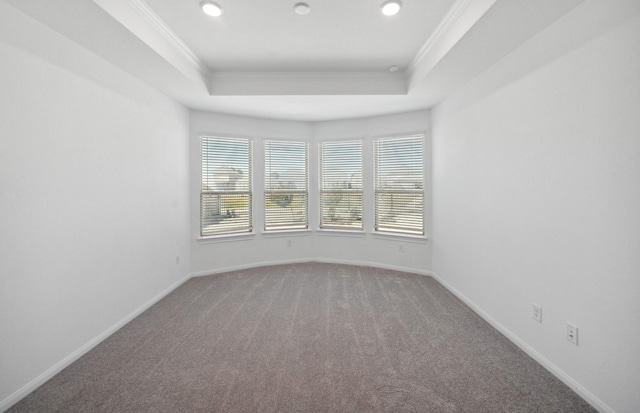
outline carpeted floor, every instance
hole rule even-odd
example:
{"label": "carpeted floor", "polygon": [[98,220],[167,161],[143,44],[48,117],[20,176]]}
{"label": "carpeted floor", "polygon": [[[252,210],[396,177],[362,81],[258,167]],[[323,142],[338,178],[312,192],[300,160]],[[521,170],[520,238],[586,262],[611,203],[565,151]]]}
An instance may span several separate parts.
{"label": "carpeted floor", "polygon": [[430,277],[372,268],[318,263],[308,263],[257,268],[191,279],[13,407],[9,412],[474,412],[594,412],[582,399],[475,314]]}

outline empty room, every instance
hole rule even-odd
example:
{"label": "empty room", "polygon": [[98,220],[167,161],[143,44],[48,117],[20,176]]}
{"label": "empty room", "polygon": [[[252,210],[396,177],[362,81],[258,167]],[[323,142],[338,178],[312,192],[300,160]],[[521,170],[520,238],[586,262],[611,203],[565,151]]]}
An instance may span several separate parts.
{"label": "empty room", "polygon": [[178,0],[0,0],[0,412],[586,412],[631,413],[640,411],[640,2],[636,0]]}

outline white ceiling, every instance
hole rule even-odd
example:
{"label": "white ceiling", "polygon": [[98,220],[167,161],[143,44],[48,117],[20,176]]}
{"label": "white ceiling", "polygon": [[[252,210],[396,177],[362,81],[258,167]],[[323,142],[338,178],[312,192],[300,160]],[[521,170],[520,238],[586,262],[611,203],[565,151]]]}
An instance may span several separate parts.
{"label": "white ceiling", "polygon": [[[91,52],[116,65],[192,109],[269,118],[312,121],[372,116],[429,108],[499,60],[584,0],[403,0],[403,8],[397,16],[385,17],[380,12],[381,0],[307,0],[312,12],[303,16],[293,13],[293,5],[299,0],[218,0],[225,13],[218,19],[204,15],[199,8],[200,0],[68,0],[59,3],[46,0],[2,0],[43,23]],[[393,64],[400,67],[394,74],[386,69]]]}
{"label": "white ceiling", "polygon": [[385,71],[390,64],[406,68],[427,38],[435,29],[455,0],[421,0],[405,1],[403,12],[391,18],[380,14],[380,0],[307,0],[312,10],[308,15],[297,15],[293,10],[294,0],[232,0],[217,0],[224,8],[224,14],[218,18],[212,18],[202,13],[196,1],[146,0],[147,4],[211,70],[239,71],[329,71],[344,70]]}

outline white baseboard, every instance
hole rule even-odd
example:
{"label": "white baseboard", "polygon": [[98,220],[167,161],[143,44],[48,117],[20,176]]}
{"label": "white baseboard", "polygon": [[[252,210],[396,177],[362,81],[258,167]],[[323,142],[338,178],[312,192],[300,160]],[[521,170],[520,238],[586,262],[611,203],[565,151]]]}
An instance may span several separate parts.
{"label": "white baseboard", "polygon": [[4,412],[38,387],[61,371],[125,325],[159,301],[192,277],[196,277],[252,268],[266,266],[310,262],[318,262],[373,267],[418,274],[432,277],[469,307],[492,326],[582,397],[601,413],[616,413],[612,409],[550,361],[543,356],[525,342],[456,289],[446,282],[434,272],[418,269],[380,263],[348,260],[339,260],[323,258],[302,258],[297,259],[261,262],[219,268],[192,273],[173,284],[87,343],[0,402],[0,412]]}
{"label": "white baseboard", "polygon": [[148,301],[144,304],[78,349],[60,361],[0,402],[0,412],[4,412],[23,398],[47,381],[78,359],[132,320],[191,278],[191,274],[189,274],[167,288]]}
{"label": "white baseboard", "polygon": [[253,268],[276,265],[300,263],[313,262],[317,262],[339,264],[359,266],[373,267],[422,275],[431,276],[431,272],[419,269],[379,263],[375,262],[347,260],[339,260],[327,258],[319,258],[305,258],[284,260],[264,261],[245,264],[212,269],[192,273],[192,276],[197,277],[223,273],[228,272]]}
{"label": "white baseboard", "polygon": [[394,265],[390,264],[386,264],[374,262],[365,261],[343,260],[339,260],[328,258],[317,258],[312,261],[318,262],[350,265],[380,268],[395,271],[418,274],[419,275],[431,276],[433,274],[431,272],[419,269]]}
{"label": "white baseboard", "polygon": [[301,258],[299,259],[278,260],[270,261],[263,261],[250,263],[205,270],[199,271],[192,273],[192,277],[198,277],[211,275],[224,273],[228,272],[248,269],[261,267],[268,266],[299,263],[312,262],[317,260],[310,258]]}
{"label": "white baseboard", "polygon": [[511,331],[492,317],[481,308],[459,291],[441,278],[437,273],[431,272],[430,275],[444,287],[462,301],[475,312],[493,327],[520,348],[579,395],[601,413],[614,413],[616,412],[568,375],[556,365],[542,355]]}
{"label": "white baseboard", "polygon": [[301,258],[284,260],[258,262],[195,272],[184,277],[139,307],[134,311],[72,353],[54,365],[0,402],[0,412],[4,412],[23,398],[71,364],[118,330],[191,278],[257,267],[308,262],[319,262],[376,267],[399,271],[429,275],[430,273],[411,268],[369,262],[346,260],[336,260],[320,258]]}

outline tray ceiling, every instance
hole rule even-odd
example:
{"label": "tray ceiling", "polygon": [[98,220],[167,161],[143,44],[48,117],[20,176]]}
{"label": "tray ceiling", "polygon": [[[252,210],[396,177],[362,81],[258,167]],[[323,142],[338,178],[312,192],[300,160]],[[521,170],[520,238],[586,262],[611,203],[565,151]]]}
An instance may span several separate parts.
{"label": "tray ceiling", "polygon": [[[429,108],[583,1],[473,0],[402,0],[403,6],[397,16],[387,17],[380,13],[381,0],[306,0],[312,11],[300,16],[293,11],[294,0],[216,0],[224,9],[223,15],[215,19],[201,12],[199,0],[67,0],[60,2],[41,0],[3,0],[92,52],[138,77],[192,109],[274,118],[310,121],[370,116]],[[389,66],[398,66],[396,71],[389,71]]]}

